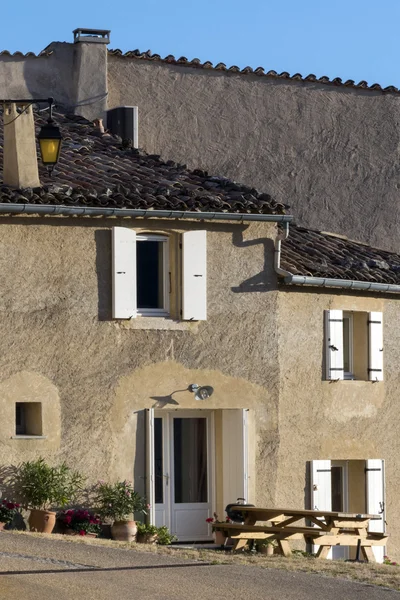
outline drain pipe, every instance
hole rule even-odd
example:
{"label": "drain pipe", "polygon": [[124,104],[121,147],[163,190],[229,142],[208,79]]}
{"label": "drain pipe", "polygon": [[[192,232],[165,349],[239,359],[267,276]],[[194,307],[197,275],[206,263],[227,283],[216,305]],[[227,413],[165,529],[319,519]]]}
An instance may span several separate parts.
{"label": "drain pipe", "polygon": [[275,241],[274,266],[275,270],[277,274],[283,277],[292,277],[293,274],[288,271],[283,269],[280,267],[281,257],[281,245],[282,241],[286,240],[289,234],[289,222],[284,222],[284,230],[276,236]]}

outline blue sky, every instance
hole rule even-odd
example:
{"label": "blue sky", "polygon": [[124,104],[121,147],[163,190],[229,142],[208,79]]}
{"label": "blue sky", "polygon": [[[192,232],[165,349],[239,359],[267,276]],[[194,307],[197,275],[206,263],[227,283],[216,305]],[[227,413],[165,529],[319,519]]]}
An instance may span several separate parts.
{"label": "blue sky", "polygon": [[310,73],[360,81],[400,86],[400,36],[397,29],[400,18],[400,0],[260,0],[141,0],[70,0],[65,2],[20,0],[20,2],[2,2],[1,13],[0,49],[40,52],[50,41],[72,41],[72,30],[78,27],[111,29],[111,48],[150,50],[163,56],[170,54],[232,65],[258,67],[306,75]]}

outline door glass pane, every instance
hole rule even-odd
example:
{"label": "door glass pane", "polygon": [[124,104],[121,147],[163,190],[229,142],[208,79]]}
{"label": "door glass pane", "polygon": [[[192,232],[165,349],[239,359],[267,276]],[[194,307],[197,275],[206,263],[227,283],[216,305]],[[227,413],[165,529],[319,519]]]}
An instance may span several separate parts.
{"label": "door glass pane", "polygon": [[343,467],[333,466],[331,468],[331,478],[332,500],[332,511],[339,512],[343,511]]}
{"label": "door glass pane", "polygon": [[207,418],[174,418],[174,491],[175,503],[196,503],[208,501],[207,478]]}
{"label": "door glass pane", "polygon": [[155,496],[155,503],[163,503],[163,439],[162,422],[162,418],[154,418],[154,454]]}
{"label": "door glass pane", "polygon": [[142,241],[137,242],[137,305],[139,309],[160,309],[164,308],[163,289],[164,274],[163,271],[163,262],[164,242],[160,241]]}

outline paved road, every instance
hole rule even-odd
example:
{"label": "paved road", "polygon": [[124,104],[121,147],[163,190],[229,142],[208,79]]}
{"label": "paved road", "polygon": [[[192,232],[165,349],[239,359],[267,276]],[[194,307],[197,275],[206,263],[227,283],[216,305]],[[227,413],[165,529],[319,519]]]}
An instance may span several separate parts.
{"label": "paved road", "polygon": [[143,600],[216,600],[247,600],[277,598],[281,600],[308,600],[400,600],[400,592],[320,576],[247,566],[215,565],[182,560],[176,557],[91,546],[24,536],[18,536],[2,532],[0,536],[0,600],[109,600],[125,598],[139,598]]}

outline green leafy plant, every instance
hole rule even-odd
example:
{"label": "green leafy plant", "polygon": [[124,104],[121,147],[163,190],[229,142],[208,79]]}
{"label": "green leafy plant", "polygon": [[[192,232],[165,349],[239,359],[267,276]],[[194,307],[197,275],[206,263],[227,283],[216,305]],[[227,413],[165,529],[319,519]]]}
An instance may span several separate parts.
{"label": "green leafy plant", "polygon": [[20,504],[11,502],[4,498],[0,503],[0,523],[11,523],[14,518],[20,511]]}
{"label": "green leafy plant", "polygon": [[140,522],[138,522],[137,525],[137,533],[140,534],[147,534],[154,535],[158,534],[158,530],[159,528],[154,525],[151,525]]}
{"label": "green leafy plant", "polygon": [[257,540],[256,545],[257,548],[259,548],[267,546],[271,546],[276,547],[277,545],[277,544],[276,540],[270,538],[268,539],[263,539]]}
{"label": "green leafy plant", "polygon": [[53,467],[48,465],[42,457],[34,461],[28,461],[21,464],[17,470],[15,483],[23,502],[27,508],[34,509],[48,510],[53,506],[63,506],[74,501],[80,491],[82,491],[85,481],[84,477],[80,473],[69,468],[65,462],[58,466]]}
{"label": "green leafy plant", "polygon": [[386,554],[384,557],[383,564],[391,565],[394,566],[398,566],[398,563],[396,561],[392,561]]}
{"label": "green leafy plant", "polygon": [[132,483],[127,481],[119,482],[112,484],[105,483],[103,480],[98,482],[95,501],[100,515],[104,518],[109,518],[115,521],[127,521],[132,514],[136,512],[147,514],[146,510],[147,506],[144,498],[134,491]]}
{"label": "green leafy plant", "polygon": [[158,528],[157,535],[157,544],[162,545],[169,545],[173,543],[175,541],[177,541],[177,537],[171,534],[166,526],[162,526]]}
{"label": "green leafy plant", "polygon": [[63,524],[65,528],[75,531],[80,535],[84,536],[89,533],[99,535],[102,531],[100,518],[88,511],[83,509],[70,509],[59,513],[57,519]]}

